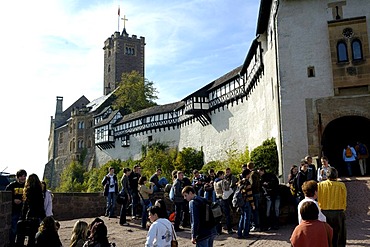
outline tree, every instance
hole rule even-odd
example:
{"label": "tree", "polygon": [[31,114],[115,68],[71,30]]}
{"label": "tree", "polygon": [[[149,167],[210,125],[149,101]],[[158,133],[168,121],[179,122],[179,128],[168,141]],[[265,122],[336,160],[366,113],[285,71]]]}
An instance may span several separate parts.
{"label": "tree", "polygon": [[124,109],[126,114],[138,111],[155,105],[157,104],[153,101],[159,98],[156,95],[157,91],[154,87],[154,83],[148,80],[143,78],[137,71],[133,71],[130,73],[123,73],[118,87],[114,94],[116,98],[112,105],[114,109]]}
{"label": "tree", "polygon": [[84,177],[85,169],[80,163],[76,161],[72,161],[63,171],[61,175],[61,178],[60,185],[56,190],[56,191],[61,192],[82,192],[84,189],[83,182],[84,184]]}
{"label": "tree", "polygon": [[204,163],[203,151],[201,150],[199,151],[191,147],[185,147],[179,152],[177,157],[176,160],[176,169],[182,171],[186,174],[192,174],[193,169],[197,169],[199,170],[203,167]]}

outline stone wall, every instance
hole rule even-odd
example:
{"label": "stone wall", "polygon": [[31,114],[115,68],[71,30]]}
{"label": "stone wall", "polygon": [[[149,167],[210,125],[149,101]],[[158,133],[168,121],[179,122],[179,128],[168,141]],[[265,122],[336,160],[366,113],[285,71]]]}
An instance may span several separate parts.
{"label": "stone wall", "polygon": [[[105,197],[100,193],[54,193],[53,206],[54,219],[59,220],[67,220],[90,217],[98,217],[104,215],[105,206],[106,202]],[[11,226],[11,192],[4,192],[0,191],[0,247],[4,247],[7,246],[9,237],[9,230]],[[117,215],[119,215],[119,205],[117,205]]]}
{"label": "stone wall", "polygon": [[5,247],[8,241],[9,237],[9,231],[11,224],[11,206],[12,208],[11,199],[11,194],[10,192],[0,191],[0,247]]}

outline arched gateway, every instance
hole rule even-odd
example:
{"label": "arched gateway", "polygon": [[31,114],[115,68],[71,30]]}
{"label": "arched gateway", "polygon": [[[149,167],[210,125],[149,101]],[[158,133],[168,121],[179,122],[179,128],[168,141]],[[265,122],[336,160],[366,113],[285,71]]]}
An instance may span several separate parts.
{"label": "arched gateway", "polygon": [[[336,167],[341,175],[345,175],[345,166],[344,162],[342,158],[342,154],[343,150],[348,144],[354,147],[358,141],[359,141],[365,144],[369,147],[370,145],[370,119],[360,116],[344,116],[333,120],[329,123],[327,125],[323,133],[321,141],[322,149],[322,155],[329,157],[329,162],[332,166]],[[360,174],[358,165],[353,166],[354,175],[358,175]]]}

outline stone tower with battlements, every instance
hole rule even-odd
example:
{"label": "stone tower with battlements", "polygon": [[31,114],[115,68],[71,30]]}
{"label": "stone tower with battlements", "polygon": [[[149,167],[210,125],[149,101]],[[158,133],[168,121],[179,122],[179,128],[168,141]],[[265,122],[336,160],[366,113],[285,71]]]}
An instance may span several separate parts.
{"label": "stone tower with battlements", "polygon": [[140,36],[139,40],[135,34],[131,38],[124,27],[122,33],[116,32],[109,38],[105,41],[104,46],[104,95],[106,95],[113,91],[117,86],[121,79],[122,73],[129,73],[134,70],[138,71],[144,78],[144,70],[145,62],[144,64],[145,48],[145,38]]}

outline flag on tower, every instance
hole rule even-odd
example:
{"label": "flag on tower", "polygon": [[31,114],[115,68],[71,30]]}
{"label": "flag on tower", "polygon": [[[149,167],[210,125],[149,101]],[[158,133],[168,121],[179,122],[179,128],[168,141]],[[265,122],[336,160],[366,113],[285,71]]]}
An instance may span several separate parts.
{"label": "flag on tower", "polygon": [[120,16],[120,6],[118,6],[118,16]]}

